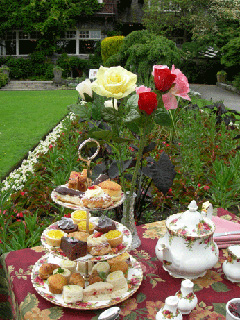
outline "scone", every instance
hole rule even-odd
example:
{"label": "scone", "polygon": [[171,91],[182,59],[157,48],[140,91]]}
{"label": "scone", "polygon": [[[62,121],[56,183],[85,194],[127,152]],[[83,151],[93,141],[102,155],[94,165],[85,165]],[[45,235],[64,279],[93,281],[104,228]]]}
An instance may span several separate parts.
{"label": "scone", "polygon": [[54,270],[60,267],[58,264],[46,263],[44,263],[44,265],[43,263],[39,269],[39,277],[44,280],[49,278],[50,275],[52,275]]}
{"label": "scone", "polygon": [[106,180],[99,184],[103,191],[111,197],[114,202],[120,201],[122,193],[121,186],[115,182],[114,181]]}
{"label": "scone", "polygon": [[77,273],[73,273],[70,277],[69,282],[69,284],[74,285],[78,285],[84,288],[85,284],[85,281],[81,274],[76,272]]}
{"label": "scone", "polygon": [[68,280],[63,276],[60,274],[55,274],[53,275],[52,275],[48,278],[49,290],[51,293],[56,294],[61,294],[63,290],[63,287],[68,284]]}
{"label": "scone", "polygon": [[89,235],[88,233],[81,231],[76,231],[78,232],[74,232],[66,236],[69,237],[73,237],[81,241],[82,241],[86,242]]}

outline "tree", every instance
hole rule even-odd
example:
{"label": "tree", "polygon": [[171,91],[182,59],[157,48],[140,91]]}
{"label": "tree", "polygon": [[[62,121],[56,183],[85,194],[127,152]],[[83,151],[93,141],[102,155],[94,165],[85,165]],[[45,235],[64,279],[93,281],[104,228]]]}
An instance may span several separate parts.
{"label": "tree", "polygon": [[31,32],[36,31],[40,33],[40,40],[38,43],[39,48],[49,47],[50,44],[53,45],[52,49],[54,49],[54,45],[57,38],[67,29],[75,26],[80,17],[83,18],[92,15],[103,6],[96,0],[24,0],[20,1],[16,0],[1,0],[0,13],[0,34],[2,38],[5,32],[19,29],[25,32]]}
{"label": "tree", "polygon": [[[222,36],[226,30],[229,37],[238,27],[240,19],[240,0],[145,0],[144,13],[145,11],[143,22],[147,29],[158,34],[163,34],[167,36],[174,36],[174,33],[179,29],[184,31],[184,42],[190,39],[186,36],[189,35],[194,40],[202,41],[204,43],[209,43],[217,41],[219,36],[222,41]],[[222,45],[226,43],[226,38],[222,44]]]}

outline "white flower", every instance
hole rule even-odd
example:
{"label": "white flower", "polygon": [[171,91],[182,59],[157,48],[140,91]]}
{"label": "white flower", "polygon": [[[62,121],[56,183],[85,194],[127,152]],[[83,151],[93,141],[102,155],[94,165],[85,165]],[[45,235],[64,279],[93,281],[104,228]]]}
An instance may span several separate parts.
{"label": "white flower", "polygon": [[86,99],[85,93],[86,94],[92,98],[92,84],[90,80],[88,79],[86,79],[86,80],[82,82],[77,85],[76,89],[83,100],[87,100]]}
{"label": "white flower", "polygon": [[49,145],[54,143],[60,135],[63,130],[64,130],[65,126],[65,122],[69,120],[72,121],[77,117],[73,113],[69,113],[64,120],[62,120],[58,126],[54,128],[52,132],[46,137],[45,141],[41,140],[39,144],[33,152],[29,151],[27,159],[22,161],[21,166],[9,174],[9,176],[2,182],[3,184],[2,191],[10,191],[11,189],[17,191],[22,189],[29,175],[34,172],[34,164],[37,163],[39,157],[41,153],[47,153],[49,149]]}
{"label": "white flower", "polygon": [[[113,105],[112,100],[109,100],[105,101],[104,106],[105,104],[105,108],[113,108]],[[118,110],[117,103],[117,99],[114,99],[114,109]]]}

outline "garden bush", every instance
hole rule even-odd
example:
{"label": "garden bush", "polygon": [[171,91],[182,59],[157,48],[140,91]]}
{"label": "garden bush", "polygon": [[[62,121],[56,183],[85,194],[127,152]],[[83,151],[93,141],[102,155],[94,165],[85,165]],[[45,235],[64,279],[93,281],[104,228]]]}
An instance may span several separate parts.
{"label": "garden bush", "polygon": [[4,86],[8,83],[8,76],[5,74],[0,70],[0,88]]}
{"label": "garden bush", "polygon": [[162,36],[157,36],[145,30],[139,31],[134,31],[124,38],[122,45],[119,52],[122,62],[122,66],[133,72],[137,74],[139,82],[146,83],[150,77],[153,65],[173,65],[173,64],[177,67],[179,66],[182,56],[182,51],[176,47],[174,42]]}
{"label": "garden bush", "polygon": [[115,36],[111,37],[107,37],[103,40],[101,42],[101,54],[103,63],[105,66],[106,61],[113,55],[117,54],[119,51],[123,41],[124,37],[125,36]]}
{"label": "garden bush", "polygon": [[221,63],[228,68],[227,69],[228,80],[233,80],[236,75],[240,73],[240,54],[239,56],[240,48],[240,37],[237,37],[232,39],[224,46],[223,46],[221,50],[222,54]]}

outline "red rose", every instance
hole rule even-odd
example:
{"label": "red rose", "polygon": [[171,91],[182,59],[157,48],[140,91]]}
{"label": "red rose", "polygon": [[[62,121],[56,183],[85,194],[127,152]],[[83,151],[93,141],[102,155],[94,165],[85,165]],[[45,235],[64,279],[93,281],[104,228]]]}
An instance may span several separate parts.
{"label": "red rose", "polygon": [[176,75],[171,73],[171,70],[168,68],[156,68],[154,71],[154,76],[155,88],[160,91],[162,92],[166,92],[167,91],[171,88],[176,77]]}
{"label": "red rose", "polygon": [[148,115],[151,115],[153,111],[157,109],[157,95],[153,92],[143,92],[139,94],[139,98],[138,103],[139,108],[141,111],[145,111]]}

